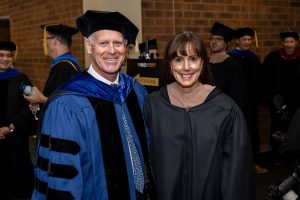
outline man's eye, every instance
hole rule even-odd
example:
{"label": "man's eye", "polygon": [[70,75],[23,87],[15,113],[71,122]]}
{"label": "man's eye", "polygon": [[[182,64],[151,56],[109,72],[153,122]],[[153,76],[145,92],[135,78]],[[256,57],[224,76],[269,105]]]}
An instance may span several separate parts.
{"label": "man's eye", "polygon": [[118,47],[122,45],[124,43],[120,42],[113,42],[113,45]]}
{"label": "man's eye", "polygon": [[104,47],[108,46],[109,43],[107,42],[101,42],[100,41],[99,46]]}
{"label": "man's eye", "polygon": [[13,54],[0,54],[0,57],[3,58],[3,57],[12,58],[13,56]]}

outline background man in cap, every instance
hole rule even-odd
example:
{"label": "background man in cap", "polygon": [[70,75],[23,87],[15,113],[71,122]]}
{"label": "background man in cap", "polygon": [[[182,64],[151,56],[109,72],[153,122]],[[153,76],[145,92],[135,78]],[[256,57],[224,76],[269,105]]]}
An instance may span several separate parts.
{"label": "background man in cap", "polygon": [[157,47],[157,40],[155,39],[151,39],[153,40],[147,40],[144,42],[139,44],[139,49],[141,58],[146,59],[158,59],[159,55]]}
{"label": "background man in cap", "polygon": [[51,65],[51,69],[48,78],[44,87],[43,94],[37,89],[39,88],[34,87],[35,95],[29,96],[25,96],[26,99],[32,103],[45,103],[52,92],[76,74],[81,71],[80,65],[76,58],[71,54],[72,36],[80,31],[76,28],[61,24],[54,25],[50,24],[48,25],[40,25],[44,32],[43,44],[45,56],[49,56],[53,59]]}
{"label": "background man in cap", "polygon": [[0,199],[10,200],[11,199],[29,199],[33,190],[33,167],[31,162],[28,144],[28,135],[31,135],[35,132],[34,129],[35,120],[32,114],[28,108],[28,103],[22,95],[21,86],[23,84],[31,85],[31,84],[27,76],[18,70],[12,67],[14,58],[14,53],[16,49],[16,45],[10,41],[0,41],[0,95],[1,93],[0,102],[0,156],[1,160],[0,169]]}
{"label": "background man in cap", "polygon": [[210,31],[211,34],[209,40],[211,41],[209,42],[211,53],[209,63],[210,63],[212,72],[216,86],[221,89],[233,99],[239,106],[243,110],[245,110],[245,76],[239,63],[229,56],[227,52],[229,43],[233,39],[234,31],[233,29],[218,22],[215,22],[213,26]]}
{"label": "background man in cap", "polygon": [[240,28],[235,31],[235,38],[236,48],[228,52],[230,56],[236,60],[239,63],[243,70],[245,78],[245,91],[248,95],[246,106],[243,113],[244,113],[246,121],[247,122],[251,139],[253,152],[253,156],[255,165],[254,165],[256,173],[266,173],[267,169],[263,168],[258,165],[259,160],[260,146],[260,141],[258,119],[258,107],[261,102],[262,90],[262,67],[259,59],[255,53],[251,50],[252,40],[255,34],[254,29],[247,27],[243,28]]}
{"label": "background man in cap", "polygon": [[[282,40],[282,48],[269,53],[264,60],[263,65],[264,73],[267,84],[266,83],[269,93],[269,98],[271,113],[271,134],[277,131],[281,132],[286,133],[289,127],[289,123],[292,117],[300,106],[300,48],[298,47],[299,35],[298,33],[291,31],[279,33]],[[274,151],[276,153],[279,144],[271,136],[271,144]],[[287,106],[286,107],[282,111],[283,106]]]}
{"label": "background man in cap", "polygon": [[91,64],[86,72],[77,76],[61,87],[59,93],[48,101],[42,120],[37,152],[36,187],[33,195],[33,199],[47,198],[58,199],[63,196],[69,199],[142,199],[151,198],[152,174],[149,167],[148,148],[148,133],[144,125],[143,114],[143,105],[146,92],[145,88],[132,78],[119,71],[121,65],[125,58],[126,45],[134,43],[138,30],[134,24],[119,12],[106,12],[89,10],[77,19],[77,26],[83,35],[87,51],[91,58]]}

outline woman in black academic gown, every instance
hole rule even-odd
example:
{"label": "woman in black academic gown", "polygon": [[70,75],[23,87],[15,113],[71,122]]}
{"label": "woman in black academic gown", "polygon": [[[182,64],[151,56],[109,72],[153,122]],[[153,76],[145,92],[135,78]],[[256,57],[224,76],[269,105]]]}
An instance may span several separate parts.
{"label": "woman in black academic gown", "polygon": [[163,69],[167,85],[158,91],[151,94],[145,99],[145,119],[150,131],[150,154],[156,182],[158,199],[165,200],[239,200],[255,200],[251,147],[246,124],[242,112],[232,99],[212,85],[206,49],[202,40],[192,32],[182,32],[177,34],[167,45],[164,56],[165,64]]}
{"label": "woman in black academic gown", "polygon": [[34,127],[35,121],[33,116],[28,107],[28,102],[24,99],[20,84],[31,85],[31,84],[27,76],[18,70],[12,68],[13,52],[16,48],[14,43],[4,41],[6,42],[0,42],[0,91],[1,95],[0,100],[0,158],[1,162],[0,167],[0,199],[6,200],[15,199],[29,199],[33,190],[33,167],[31,163],[30,155],[28,145],[28,135],[34,134]]}

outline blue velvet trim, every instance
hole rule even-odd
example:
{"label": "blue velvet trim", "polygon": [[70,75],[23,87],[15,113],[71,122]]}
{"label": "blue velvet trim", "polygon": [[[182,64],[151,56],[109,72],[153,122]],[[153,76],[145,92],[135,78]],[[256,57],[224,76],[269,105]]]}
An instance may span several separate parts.
{"label": "blue velvet trim", "polygon": [[21,73],[19,70],[10,68],[8,69],[4,72],[1,72],[0,75],[0,80],[3,80],[11,78],[15,76],[16,76]]}
{"label": "blue velvet trim", "polygon": [[233,49],[233,50],[228,51],[228,54],[233,55],[237,55],[241,57],[251,58],[252,57],[255,55],[252,51],[242,51],[237,49]]}
{"label": "blue velvet trim", "polygon": [[57,89],[59,90],[70,91],[84,96],[93,97],[99,99],[111,101],[113,102],[122,104],[131,90],[134,84],[135,80],[129,76],[122,73],[120,73],[119,80],[119,84],[117,87],[111,86],[98,80],[91,76],[87,74],[81,74],[77,75],[68,82]]}
{"label": "blue velvet trim", "polygon": [[80,64],[78,60],[70,53],[65,53],[67,54],[64,54],[54,59],[51,64],[51,68],[63,60],[68,60],[76,64],[76,67],[79,67],[79,69],[77,68],[78,71],[81,71],[80,66]]}

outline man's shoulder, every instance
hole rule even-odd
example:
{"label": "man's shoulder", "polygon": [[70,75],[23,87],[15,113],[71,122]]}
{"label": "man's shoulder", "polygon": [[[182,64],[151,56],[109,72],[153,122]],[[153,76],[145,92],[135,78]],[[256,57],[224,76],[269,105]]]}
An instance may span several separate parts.
{"label": "man's shoulder", "polygon": [[59,62],[52,66],[51,71],[65,71],[80,72],[78,69],[79,68],[76,64],[71,61],[67,60],[64,59],[64,60],[59,61]]}
{"label": "man's shoulder", "polygon": [[66,91],[58,90],[59,91],[55,91],[48,100],[47,105],[47,107],[51,106],[52,107],[63,107],[73,111],[76,112],[80,110],[84,107],[86,107],[90,105],[87,96],[74,92],[70,91]]}

